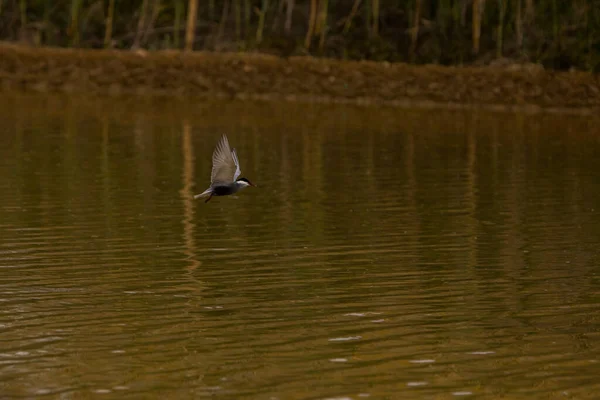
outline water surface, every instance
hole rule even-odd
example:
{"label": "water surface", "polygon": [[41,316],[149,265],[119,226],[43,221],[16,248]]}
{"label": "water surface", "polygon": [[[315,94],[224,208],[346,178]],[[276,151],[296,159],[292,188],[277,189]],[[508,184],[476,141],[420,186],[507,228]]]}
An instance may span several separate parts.
{"label": "water surface", "polygon": [[[11,398],[150,398],[306,399],[523,398],[595,398],[600,390],[600,256],[600,157],[598,119],[556,115],[236,102],[203,103],[165,98],[84,98],[4,95],[0,101],[0,396]],[[234,197],[214,198],[207,204],[192,198],[208,186],[213,146],[224,132],[237,149],[244,176],[259,185]]]}

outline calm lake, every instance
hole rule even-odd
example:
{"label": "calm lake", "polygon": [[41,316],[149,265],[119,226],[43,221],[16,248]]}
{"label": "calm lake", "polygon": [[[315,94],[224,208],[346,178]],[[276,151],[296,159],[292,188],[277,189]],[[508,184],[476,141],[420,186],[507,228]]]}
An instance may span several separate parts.
{"label": "calm lake", "polygon": [[[87,98],[2,94],[0,110],[0,398],[116,398],[331,399],[598,398],[600,382],[600,118],[544,114],[224,101],[204,102],[165,98]],[[259,186],[228,197],[215,197],[207,204],[192,197],[209,186],[212,150],[223,132],[237,150],[243,175]]]}

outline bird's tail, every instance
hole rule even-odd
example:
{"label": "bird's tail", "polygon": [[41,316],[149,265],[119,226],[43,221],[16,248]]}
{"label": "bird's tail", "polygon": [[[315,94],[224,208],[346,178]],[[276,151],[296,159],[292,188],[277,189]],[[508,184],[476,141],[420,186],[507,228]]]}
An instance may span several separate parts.
{"label": "bird's tail", "polygon": [[196,199],[209,196],[212,195],[212,190],[213,189],[209,188],[208,189],[201,193],[194,196],[194,199]]}

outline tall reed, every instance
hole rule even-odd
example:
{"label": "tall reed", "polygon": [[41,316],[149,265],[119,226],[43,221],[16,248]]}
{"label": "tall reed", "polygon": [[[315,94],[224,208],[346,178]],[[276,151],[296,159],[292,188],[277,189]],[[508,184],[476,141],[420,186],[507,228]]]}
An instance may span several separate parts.
{"label": "tall reed", "polygon": [[229,14],[229,8],[230,0],[225,0],[223,6],[221,16],[218,27],[217,38],[220,41],[224,34],[225,30],[225,26],[227,22]]}
{"label": "tall reed", "polygon": [[307,32],[305,37],[304,46],[307,50],[310,49],[311,42],[314,34],[316,22],[317,6],[317,0],[310,0],[310,10],[308,27]]}
{"label": "tall reed", "polygon": [[105,27],[104,46],[106,48],[112,48],[112,40],[113,22],[114,16],[115,0],[109,0],[105,23]]}
{"label": "tall reed", "polygon": [[[42,27],[44,34],[44,42],[47,46],[51,41],[52,32],[51,25],[51,14],[52,0],[45,0],[44,4],[43,17],[43,22]],[[2,1],[0,0],[0,14],[2,9]]]}
{"label": "tall reed", "polygon": [[262,42],[265,22],[265,19],[268,7],[268,0],[262,0],[262,7],[260,11],[258,12],[259,16],[259,19],[256,34],[256,42],[260,44]]}
{"label": "tall reed", "polygon": [[26,0],[20,0],[19,4],[20,8],[20,23],[22,28],[25,28],[27,25],[27,4]]}
{"label": "tall reed", "polygon": [[174,0],[174,16],[173,35],[174,47],[178,49],[180,48],[180,38],[182,18],[183,13],[184,9],[183,4],[183,0]]}
{"label": "tall reed", "polygon": [[352,21],[356,15],[358,11],[361,1],[362,0],[354,0],[352,8],[349,15],[346,18],[344,25],[343,33],[346,34],[348,33],[351,27],[352,23]]}
{"label": "tall reed", "polygon": [[241,38],[241,9],[240,0],[233,0],[234,1],[234,5],[235,27],[235,33],[236,41],[239,41]]}
{"label": "tall reed", "polygon": [[496,55],[498,58],[502,57],[503,51],[503,45],[504,35],[503,37],[504,29],[504,22],[506,7],[506,0],[498,0],[499,12],[499,17],[497,31],[497,48]]}
{"label": "tall reed", "polygon": [[559,37],[559,18],[557,0],[552,0],[552,12],[553,30],[555,43],[558,43]]}
{"label": "tall reed", "polygon": [[141,40],[141,45],[146,45],[148,42],[149,35],[154,33],[154,26],[157,19],[162,8],[161,1],[163,0],[152,0],[152,5],[149,17],[147,20],[146,24]]}
{"label": "tall reed", "polygon": [[319,52],[323,52],[325,45],[325,40],[328,27],[327,26],[328,4],[328,0],[320,0],[320,6],[318,24],[318,28],[317,30],[320,36],[319,43]]}
{"label": "tall reed", "polygon": [[372,36],[372,25],[371,21],[372,15],[372,1],[374,0],[365,0],[365,5],[364,9],[365,15],[365,19],[367,22],[366,26],[367,28],[367,35],[370,39]]}
{"label": "tall reed", "polygon": [[186,29],[185,46],[185,50],[189,51],[193,50],[195,36],[196,22],[197,16],[198,0],[188,0],[188,12]]}
{"label": "tall reed", "polygon": [[482,12],[481,8],[483,0],[473,0],[472,11],[472,45],[473,53],[475,54],[479,53],[480,38],[481,26],[481,18]]}
{"label": "tall reed", "polygon": [[380,1],[378,0],[371,0],[372,2],[372,25],[371,32],[373,36],[378,36],[379,34],[379,29],[380,7]]}
{"label": "tall reed", "polygon": [[415,0],[415,7],[413,19],[413,25],[411,35],[411,41],[410,54],[411,60],[414,60],[419,31],[420,18],[421,8],[421,0]]}
{"label": "tall reed", "polygon": [[81,4],[81,0],[71,0],[71,10],[70,27],[71,39],[70,46],[74,47],[79,45],[80,38],[79,25],[80,12]]}
{"label": "tall reed", "polygon": [[522,0],[515,0],[516,4],[515,5],[515,27],[516,41],[517,47],[520,51],[522,47],[523,43],[523,32],[522,9]]}
{"label": "tall reed", "polygon": [[[204,0],[201,14],[199,0],[139,0],[133,1],[95,0],[0,0],[0,41],[21,39],[28,42],[48,45],[131,48],[144,47],[156,48],[166,46],[192,50],[197,35],[213,35],[219,40],[251,49],[258,44],[263,47],[269,36],[274,37],[283,31],[287,37],[286,41],[309,50],[317,44],[319,52],[326,56],[416,61],[429,62],[457,63],[479,58],[488,60],[490,56],[519,58],[524,53],[533,61],[567,68],[570,63],[579,68],[600,69],[600,7],[597,0],[439,0],[432,1],[416,0]],[[163,35],[174,39],[164,43]]]}
{"label": "tall reed", "polygon": [[140,14],[138,21],[137,28],[132,47],[135,49],[140,47],[143,34],[146,24],[148,4],[148,0],[143,0],[141,7]]}
{"label": "tall reed", "polygon": [[284,26],[284,31],[286,35],[290,35],[291,33],[293,12],[295,4],[295,0],[287,0],[286,9],[286,18]]}
{"label": "tall reed", "polygon": [[209,15],[209,19],[210,21],[214,21],[215,17],[215,12],[216,8],[215,5],[215,0],[209,0],[208,5]]}
{"label": "tall reed", "polygon": [[251,5],[250,0],[244,0],[244,32],[247,38],[249,36],[251,29]]}

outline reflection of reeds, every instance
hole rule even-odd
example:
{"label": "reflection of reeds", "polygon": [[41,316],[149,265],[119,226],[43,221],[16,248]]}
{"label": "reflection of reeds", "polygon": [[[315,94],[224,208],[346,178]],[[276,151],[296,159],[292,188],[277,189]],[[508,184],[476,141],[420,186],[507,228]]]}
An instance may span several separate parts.
{"label": "reflection of reeds", "polygon": [[191,124],[187,119],[183,123],[182,147],[183,159],[183,187],[180,192],[183,204],[183,237],[185,245],[185,253],[190,263],[187,269],[188,273],[192,274],[197,269],[200,264],[195,255],[196,249],[194,235],[195,228],[194,219],[194,201],[193,197],[194,173],[194,154],[192,140]]}
{"label": "reflection of reeds", "polygon": [[[478,228],[479,222],[477,214],[478,204],[478,194],[479,190],[477,182],[478,171],[477,166],[477,141],[476,130],[473,126],[467,134],[467,158],[465,176],[466,176],[465,201],[465,207],[467,210],[468,216],[465,222],[466,228],[469,232],[467,241],[469,245],[468,252],[469,263],[467,268],[472,269],[477,268]],[[476,120],[476,114],[473,114],[473,119]]]}
{"label": "reflection of reeds", "polygon": [[281,161],[279,167],[280,176],[279,177],[279,186],[281,190],[281,198],[282,204],[280,216],[281,225],[286,237],[288,236],[290,229],[293,225],[293,208],[290,193],[292,192],[292,188],[290,184],[292,181],[291,176],[293,169],[292,167],[290,147],[288,144],[289,136],[283,134],[280,139],[281,143],[279,154]]}
{"label": "reflection of reeds", "polygon": [[412,228],[413,235],[409,235],[414,239],[420,237],[421,225],[421,221],[419,217],[419,205],[417,196],[418,190],[418,182],[415,167],[416,160],[415,153],[415,142],[414,131],[410,131],[412,132],[404,134],[406,139],[404,156],[407,179],[405,187],[404,195],[410,210],[409,215],[411,220],[407,221],[408,228]]}
{"label": "reflection of reeds", "polygon": [[112,213],[113,206],[112,202],[111,189],[112,177],[110,165],[112,161],[110,157],[110,126],[109,117],[106,115],[102,115],[102,141],[101,148],[102,146],[101,162],[103,197],[103,201],[106,229],[108,233],[111,229],[113,212]]}

